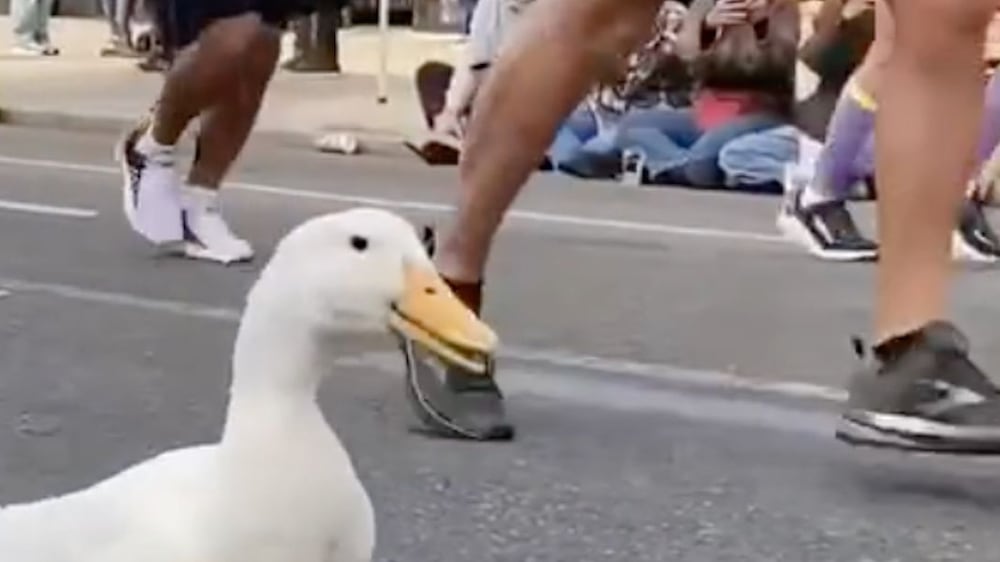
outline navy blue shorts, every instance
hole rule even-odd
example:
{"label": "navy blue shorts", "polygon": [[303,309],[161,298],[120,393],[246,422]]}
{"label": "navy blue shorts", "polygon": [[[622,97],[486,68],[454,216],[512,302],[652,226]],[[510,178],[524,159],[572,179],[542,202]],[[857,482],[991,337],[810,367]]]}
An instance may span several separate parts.
{"label": "navy blue shorts", "polygon": [[164,22],[170,29],[165,35],[169,37],[173,47],[180,49],[196,41],[203,30],[214,21],[251,13],[257,13],[265,23],[282,29],[292,17],[308,12],[307,6],[311,3],[307,0],[158,0],[164,3],[162,14],[168,21]]}

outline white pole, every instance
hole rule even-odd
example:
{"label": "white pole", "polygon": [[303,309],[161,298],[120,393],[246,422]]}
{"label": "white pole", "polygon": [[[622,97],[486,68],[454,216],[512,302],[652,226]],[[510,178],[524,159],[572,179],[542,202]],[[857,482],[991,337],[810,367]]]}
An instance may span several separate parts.
{"label": "white pole", "polygon": [[379,70],[377,80],[377,104],[384,104],[388,102],[388,56],[389,22],[390,8],[391,0],[379,0]]}

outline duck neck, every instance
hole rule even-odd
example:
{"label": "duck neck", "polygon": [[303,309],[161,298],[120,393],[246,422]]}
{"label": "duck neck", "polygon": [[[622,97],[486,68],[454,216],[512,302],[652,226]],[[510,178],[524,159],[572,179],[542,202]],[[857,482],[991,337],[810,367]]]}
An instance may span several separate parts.
{"label": "duck neck", "polygon": [[315,400],[325,364],[321,356],[321,343],[316,335],[305,323],[289,317],[281,307],[260,299],[251,299],[244,313],[236,340],[233,357],[233,376],[223,442],[228,445],[246,444],[255,447],[274,438],[280,442],[295,441],[294,437],[305,435],[323,435],[331,433]]}

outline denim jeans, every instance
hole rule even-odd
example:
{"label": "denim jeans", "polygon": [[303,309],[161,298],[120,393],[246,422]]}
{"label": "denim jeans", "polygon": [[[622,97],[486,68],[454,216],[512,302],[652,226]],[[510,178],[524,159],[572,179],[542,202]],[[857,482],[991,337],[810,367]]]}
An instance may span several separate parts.
{"label": "denim jeans", "polygon": [[722,148],[719,155],[719,165],[726,177],[726,186],[731,187],[757,188],[765,186],[779,188],[784,181],[784,176],[787,166],[795,163],[798,157],[800,131],[795,127],[786,125],[755,133],[747,134],[731,141]]}
{"label": "denim jeans", "polygon": [[578,109],[559,128],[547,154],[550,161],[555,169],[575,176],[589,178],[610,178],[620,169],[620,153],[615,145],[615,133],[613,128],[601,130],[593,113],[588,109]]}
{"label": "denim jeans", "polygon": [[13,23],[13,29],[16,42],[21,45],[26,45],[35,43],[46,44],[50,43],[49,30],[49,19],[53,8],[54,0],[11,0],[10,10]]}
{"label": "denim jeans", "polygon": [[725,186],[725,174],[719,165],[719,155],[725,145],[741,136],[766,130],[780,125],[782,121],[771,115],[753,114],[740,117],[724,125],[705,131],[697,125],[694,113],[691,109],[656,109],[631,111],[620,122],[615,143],[619,149],[639,151],[645,154],[647,172],[652,183],[679,183],[696,187],[711,188]]}

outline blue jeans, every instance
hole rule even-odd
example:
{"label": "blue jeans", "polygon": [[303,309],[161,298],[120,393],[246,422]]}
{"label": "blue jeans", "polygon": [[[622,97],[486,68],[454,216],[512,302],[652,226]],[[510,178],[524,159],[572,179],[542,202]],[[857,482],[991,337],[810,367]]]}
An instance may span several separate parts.
{"label": "blue jeans", "polygon": [[605,178],[613,176],[618,170],[620,156],[615,143],[615,134],[613,130],[600,131],[593,113],[588,109],[581,109],[574,112],[559,129],[547,154],[554,169],[576,176],[590,178]]}
{"label": "blue jeans", "polygon": [[727,143],[720,152],[718,162],[726,177],[726,186],[747,188],[774,187],[779,189],[784,180],[785,167],[798,159],[799,144],[798,137],[800,133],[796,127],[786,125],[742,136]]}
{"label": "blue jeans", "polygon": [[743,116],[706,132],[697,125],[692,109],[656,109],[631,111],[620,123],[615,144],[622,150],[633,150],[645,153],[646,167],[650,180],[655,183],[680,183],[696,187],[711,188],[725,186],[725,174],[719,165],[719,156],[724,146],[733,140],[747,134],[763,131],[783,124],[776,116],[761,114]]}
{"label": "blue jeans", "polygon": [[11,0],[10,11],[13,23],[13,29],[17,45],[27,45],[36,43],[46,45],[50,43],[49,30],[49,20],[53,8],[54,0]]}

